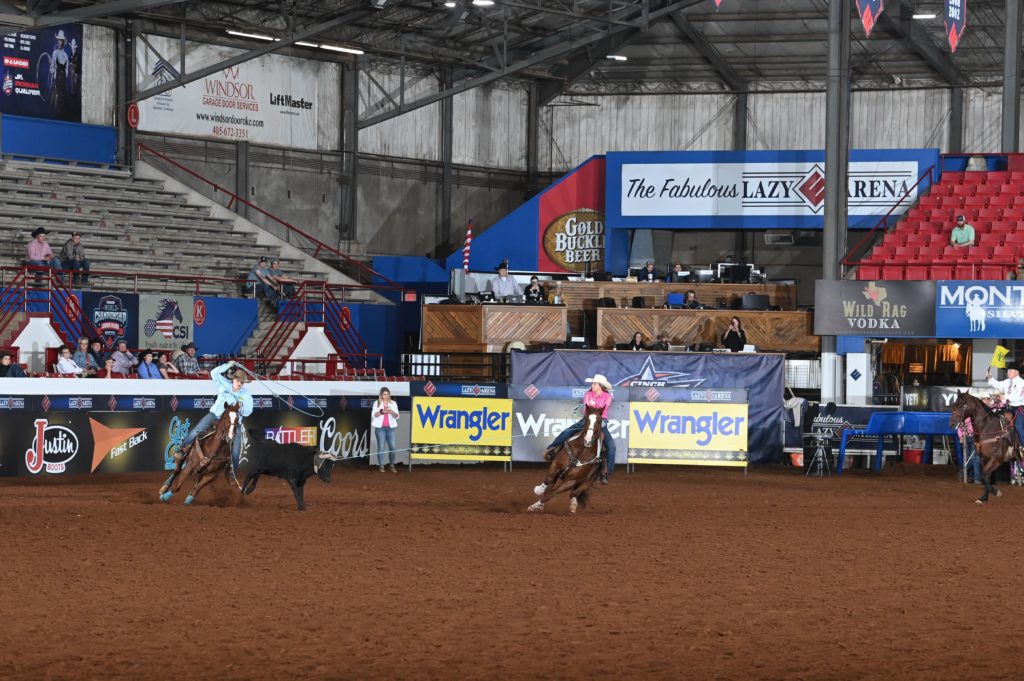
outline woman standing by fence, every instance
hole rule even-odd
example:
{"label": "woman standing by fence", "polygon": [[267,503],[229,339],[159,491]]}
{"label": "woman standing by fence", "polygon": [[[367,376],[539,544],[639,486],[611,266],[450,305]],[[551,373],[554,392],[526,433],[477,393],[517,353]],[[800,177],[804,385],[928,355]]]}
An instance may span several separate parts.
{"label": "woman standing by fence", "polygon": [[380,472],[385,472],[385,459],[384,450],[386,444],[389,455],[387,468],[391,473],[396,473],[395,462],[395,432],[399,415],[398,407],[391,399],[391,395],[388,387],[382,387],[379,392],[379,396],[372,408],[372,425],[375,430],[377,443],[377,458]]}

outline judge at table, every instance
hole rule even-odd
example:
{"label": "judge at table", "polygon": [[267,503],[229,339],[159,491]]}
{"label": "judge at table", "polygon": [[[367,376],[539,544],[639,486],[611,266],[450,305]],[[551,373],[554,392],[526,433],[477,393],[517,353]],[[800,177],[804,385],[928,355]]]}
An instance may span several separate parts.
{"label": "judge at table", "polygon": [[647,261],[645,268],[638,273],[637,278],[637,282],[657,282],[659,279],[656,270],[655,271],[653,261]]}
{"label": "judge at table", "polygon": [[509,276],[508,271],[508,259],[501,262],[497,267],[498,275],[491,280],[491,291],[497,300],[522,295],[522,291],[515,279]]}

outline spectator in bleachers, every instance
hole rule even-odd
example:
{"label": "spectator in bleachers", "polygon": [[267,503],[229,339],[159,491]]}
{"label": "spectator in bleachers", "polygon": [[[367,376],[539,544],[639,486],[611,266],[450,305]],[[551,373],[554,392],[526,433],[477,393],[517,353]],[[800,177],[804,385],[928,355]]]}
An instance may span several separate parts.
{"label": "spectator in bleachers", "polygon": [[300,283],[295,279],[288,276],[280,269],[280,264],[278,260],[271,261],[269,272],[269,277],[279,297],[291,298],[295,296],[296,290],[296,286]]}
{"label": "spectator in bleachers", "polygon": [[141,352],[141,361],[138,366],[137,372],[140,379],[162,379],[164,378],[160,371],[159,367],[154,362],[154,350],[147,349]]}
{"label": "spectator in bleachers", "polygon": [[249,295],[256,296],[261,293],[265,293],[266,287],[272,286],[272,282],[269,276],[269,269],[267,257],[260,257],[256,265],[254,265],[247,277],[247,285]]}
{"label": "spectator in bleachers", "polygon": [[14,363],[12,353],[7,351],[0,351],[0,378],[7,377],[11,378],[26,377],[24,370],[18,364]]}
{"label": "spectator in bleachers", "polygon": [[[43,267],[50,267],[56,270],[62,269],[62,265],[59,259],[54,256],[51,248],[47,241],[48,230],[40,226],[31,233],[33,239],[26,245],[26,264]],[[41,276],[36,275],[37,282],[41,280]]]}
{"label": "spectator in bleachers", "polygon": [[157,366],[161,374],[164,379],[169,379],[171,374],[176,374],[180,373],[177,367],[168,360],[167,352],[159,352],[157,360]]}
{"label": "spectator in bleachers", "polygon": [[113,371],[125,375],[132,373],[134,367],[139,364],[139,360],[133,354],[128,351],[126,341],[122,339],[117,342],[116,349],[111,355],[111,359],[113,359]]}
{"label": "spectator in bleachers", "polygon": [[965,215],[958,215],[956,219],[956,225],[951,232],[950,241],[950,245],[956,248],[973,246],[975,242],[975,231],[972,225],[966,223]]}
{"label": "spectator in bleachers", "polygon": [[195,358],[197,349],[194,343],[190,342],[181,348],[183,354],[179,355],[175,362],[180,373],[193,376],[208,375],[208,372],[200,370],[199,361]]}
{"label": "spectator in bleachers", "polygon": [[78,338],[78,346],[72,355],[72,359],[77,366],[83,369],[83,375],[90,376],[100,369],[100,365],[92,361],[89,354],[89,340],[85,337]]}
{"label": "spectator in bleachers", "polygon": [[71,238],[66,241],[61,251],[60,259],[66,269],[71,270],[72,286],[88,284],[90,265],[89,261],[85,258],[84,248],[81,243],[81,232],[72,232]]}
{"label": "spectator in bleachers", "polygon": [[104,360],[104,368],[97,372],[95,378],[124,378],[124,375],[114,371],[114,361],[110,356]]}
{"label": "spectator in bleachers", "polygon": [[103,341],[99,338],[94,338],[89,342],[88,359],[89,364],[98,372],[105,366],[106,355],[103,351]]}
{"label": "spectator in bleachers", "polygon": [[63,345],[58,348],[58,356],[55,368],[57,373],[62,374],[68,374],[79,375],[84,373],[83,368],[77,365],[72,358],[72,350],[68,345]]}

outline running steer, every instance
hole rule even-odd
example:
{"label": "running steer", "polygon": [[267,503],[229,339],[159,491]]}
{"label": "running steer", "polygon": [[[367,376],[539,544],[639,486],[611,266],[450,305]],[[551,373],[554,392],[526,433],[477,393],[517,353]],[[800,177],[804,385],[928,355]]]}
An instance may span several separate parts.
{"label": "running steer", "polygon": [[304,486],[307,479],[315,475],[325,483],[329,483],[333,466],[337,458],[321,453],[317,448],[293,444],[279,444],[274,441],[251,436],[248,449],[245,454],[248,472],[242,487],[243,494],[252,494],[261,475],[271,475],[288,481],[300,511],[305,510],[304,495]]}

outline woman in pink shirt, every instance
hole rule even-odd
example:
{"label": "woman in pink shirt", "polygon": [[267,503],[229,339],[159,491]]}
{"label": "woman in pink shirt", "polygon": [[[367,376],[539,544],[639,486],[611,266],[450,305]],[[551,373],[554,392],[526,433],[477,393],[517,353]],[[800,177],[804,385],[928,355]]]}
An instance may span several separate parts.
{"label": "woman in pink shirt", "polygon": [[377,458],[380,472],[385,472],[385,444],[390,458],[386,469],[396,474],[395,461],[395,432],[399,415],[398,407],[391,399],[390,390],[383,386],[379,392],[378,400],[373,404],[371,413],[373,426],[375,430],[377,443]]}
{"label": "woman in pink shirt", "polygon": [[[608,476],[613,472],[615,455],[615,445],[607,426],[608,411],[613,399],[611,391],[612,387],[608,379],[601,374],[595,374],[593,378],[587,378],[585,382],[591,384],[591,388],[584,394],[583,401],[584,405],[603,409],[602,414],[603,421],[602,425],[603,433],[602,470],[600,481],[603,485],[608,483]],[[549,447],[545,457],[548,461],[563,443],[583,429],[584,423],[582,417],[578,422],[562,431],[555,439]]]}

